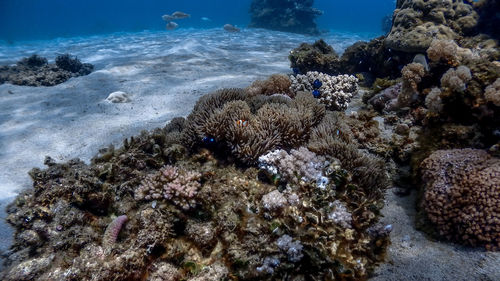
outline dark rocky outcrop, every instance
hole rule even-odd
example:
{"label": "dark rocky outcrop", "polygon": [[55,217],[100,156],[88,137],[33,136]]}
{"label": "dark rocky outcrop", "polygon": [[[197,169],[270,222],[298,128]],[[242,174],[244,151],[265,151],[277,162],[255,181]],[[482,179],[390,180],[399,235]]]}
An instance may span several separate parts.
{"label": "dark rocky outcrop", "polygon": [[312,7],[314,0],[253,0],[250,7],[251,19],[250,27],[263,28],[280,31],[314,35],[320,34],[314,19],[318,16],[322,14],[323,12]]}
{"label": "dark rocky outcrop", "polygon": [[79,59],[68,54],[65,54],[57,56],[54,64],[49,64],[46,58],[41,57],[35,54],[19,61],[16,65],[10,66],[0,66],[0,84],[9,83],[16,85],[33,86],[53,86],[64,82],[71,78],[90,74],[94,68],[92,64],[82,63]]}

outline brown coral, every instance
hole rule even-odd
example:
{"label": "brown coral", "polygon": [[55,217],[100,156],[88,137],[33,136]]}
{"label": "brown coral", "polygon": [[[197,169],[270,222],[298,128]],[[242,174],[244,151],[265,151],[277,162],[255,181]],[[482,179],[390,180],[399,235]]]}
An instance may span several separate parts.
{"label": "brown coral", "polygon": [[485,90],[485,97],[487,101],[492,103],[496,106],[499,106],[500,108],[500,78],[498,78],[494,83],[488,86]]}
{"label": "brown coral", "polygon": [[425,74],[425,69],[423,65],[419,63],[411,63],[402,68],[401,74],[402,73],[403,82],[401,92],[398,96],[398,105],[401,107],[405,107],[410,105],[418,94],[418,84],[421,82],[422,78]]}
{"label": "brown coral", "polygon": [[447,64],[455,66],[459,63],[459,58],[457,54],[458,46],[453,40],[434,39],[427,50],[427,54],[429,59],[434,62],[438,62],[442,61],[447,63]]}
{"label": "brown coral", "polygon": [[[239,160],[246,163],[253,163],[262,154],[279,146],[292,147],[299,145],[307,140],[310,130],[321,121],[325,113],[324,106],[320,105],[312,96],[305,93],[299,93],[295,99],[291,100],[275,102],[273,97],[258,96],[244,100],[240,94],[228,95],[226,89],[207,96],[196,105],[194,111],[190,114],[184,136],[184,141],[189,148],[205,144],[203,140],[208,137],[213,139],[219,148],[230,152]],[[224,104],[224,97],[228,97]],[[253,102],[256,98],[259,102]]]}
{"label": "brown coral", "polygon": [[421,163],[422,175],[425,186],[424,198],[422,204],[430,220],[435,224],[441,235],[449,239],[473,246],[481,245],[491,250],[500,250],[500,159],[492,157],[483,150],[469,149],[456,149],[454,150],[441,150],[435,152]]}
{"label": "brown coral", "polygon": [[287,75],[279,74],[273,74],[265,80],[258,80],[254,82],[248,87],[244,90],[250,95],[265,95],[282,94],[293,97],[294,93],[290,91],[291,81]]}

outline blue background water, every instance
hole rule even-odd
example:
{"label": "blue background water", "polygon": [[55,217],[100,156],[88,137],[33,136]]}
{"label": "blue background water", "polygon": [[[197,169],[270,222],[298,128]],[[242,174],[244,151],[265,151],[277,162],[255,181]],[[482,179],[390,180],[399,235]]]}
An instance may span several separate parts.
{"label": "blue background water", "polygon": [[[178,10],[192,14],[191,18],[177,21],[181,28],[191,27],[200,28],[210,28],[229,23],[242,27],[246,26],[250,22],[249,8],[251,0],[179,0],[175,1],[161,0],[50,0],[0,0],[0,40],[11,41],[37,39],[48,39],[56,37],[65,37],[125,31],[159,30],[164,28],[165,24],[160,16]],[[326,12],[316,20],[321,30],[345,31],[375,33],[381,33],[381,19],[384,15],[391,14],[395,5],[394,0],[316,0],[314,6]],[[211,21],[203,21],[200,17],[209,17]]]}

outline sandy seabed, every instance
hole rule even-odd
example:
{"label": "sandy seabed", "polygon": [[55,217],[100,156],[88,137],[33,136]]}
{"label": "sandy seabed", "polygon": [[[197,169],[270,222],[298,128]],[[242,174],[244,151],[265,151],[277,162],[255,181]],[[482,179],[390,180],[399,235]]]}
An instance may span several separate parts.
{"label": "sandy seabed", "polygon": [[[28,87],[6,84],[0,85],[0,205],[0,251],[7,251],[13,231],[4,224],[5,207],[20,190],[31,187],[31,181],[27,173],[32,167],[42,167],[46,154],[59,161],[79,158],[87,162],[102,148],[112,144],[119,146],[124,138],[136,135],[141,131],[163,126],[174,117],[187,116],[200,96],[220,88],[237,87],[246,87],[253,81],[275,73],[289,73],[288,52],[303,42],[312,42],[318,38],[255,29],[243,30],[239,33],[226,33],[219,29],[202,30],[190,29],[171,32],[154,32],[128,33],[44,41],[22,42],[11,45],[0,45],[0,64],[11,64],[23,57],[36,53],[52,60],[57,54],[71,53],[83,61],[94,64],[96,70],[89,75],[72,79],[54,87]],[[500,280],[500,254],[431,241],[413,228],[414,210],[414,197],[397,197],[388,190],[383,222],[394,226],[387,262],[376,270],[375,280]],[[368,40],[369,36],[341,33],[333,33],[323,38],[339,52],[358,40]],[[115,104],[106,101],[106,97],[113,91],[124,91],[130,95],[132,102]]]}

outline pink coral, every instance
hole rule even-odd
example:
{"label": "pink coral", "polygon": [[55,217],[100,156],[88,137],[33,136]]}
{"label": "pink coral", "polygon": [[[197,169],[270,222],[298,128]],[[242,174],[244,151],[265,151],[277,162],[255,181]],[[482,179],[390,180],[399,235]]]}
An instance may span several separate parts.
{"label": "pink coral", "polygon": [[170,201],[176,205],[186,210],[196,205],[194,198],[197,194],[200,185],[199,181],[201,177],[200,173],[192,171],[188,171],[183,169],[168,165],[156,173],[147,176],[139,187],[135,192],[135,198],[138,200],[156,200],[164,198]]}
{"label": "pink coral", "polygon": [[105,248],[108,248],[112,246],[116,241],[119,233],[122,228],[124,223],[129,219],[126,215],[121,215],[113,220],[107,227],[103,237],[103,241],[102,243]]}

